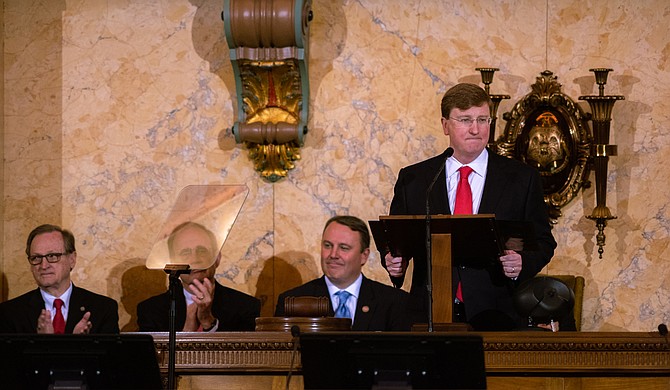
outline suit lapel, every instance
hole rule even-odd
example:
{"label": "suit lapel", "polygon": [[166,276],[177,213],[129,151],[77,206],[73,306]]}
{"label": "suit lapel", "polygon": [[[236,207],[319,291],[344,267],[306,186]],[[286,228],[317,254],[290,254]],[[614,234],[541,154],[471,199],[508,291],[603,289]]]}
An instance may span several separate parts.
{"label": "suit lapel", "polygon": [[68,310],[68,317],[66,322],[65,333],[68,334],[73,333],[74,328],[81,319],[86,312],[90,310],[85,303],[80,289],[73,285]]}
{"label": "suit lapel", "polygon": [[45,308],[45,303],[40,292],[40,288],[36,288],[30,295],[28,301],[28,322],[29,320],[28,328],[32,329],[36,328],[41,311]]}
{"label": "suit lapel", "polygon": [[478,213],[481,214],[494,214],[498,203],[501,198],[500,194],[504,194],[504,190],[507,181],[505,169],[501,166],[505,165],[499,161],[493,162],[497,159],[503,159],[507,157],[499,156],[489,150],[489,155],[487,165],[487,173],[483,190],[482,197]]}
{"label": "suit lapel", "polygon": [[363,277],[358,297],[354,323],[351,330],[368,330],[376,308],[376,298],[373,290],[371,287],[370,281],[364,276]]}
{"label": "suit lapel", "polygon": [[[184,327],[186,319],[186,313],[187,311],[185,294],[181,285],[175,299],[175,329],[182,330]],[[168,293],[168,311],[167,322],[169,327],[169,310],[169,291]]]}
{"label": "suit lapel", "polygon": [[[312,284],[312,291],[309,291],[307,295],[319,297],[324,296],[328,297],[330,300],[330,296],[327,285],[325,281],[325,275],[319,278],[317,283]],[[334,316],[334,306],[332,301],[330,301],[330,306],[329,311],[329,316]]]}
{"label": "suit lapel", "polygon": [[81,318],[81,316],[77,314],[80,307],[86,308],[81,301],[81,296],[79,293],[79,289],[72,284],[72,292],[70,295],[70,305],[67,309],[67,320],[65,323],[65,334],[74,332],[74,327]]}

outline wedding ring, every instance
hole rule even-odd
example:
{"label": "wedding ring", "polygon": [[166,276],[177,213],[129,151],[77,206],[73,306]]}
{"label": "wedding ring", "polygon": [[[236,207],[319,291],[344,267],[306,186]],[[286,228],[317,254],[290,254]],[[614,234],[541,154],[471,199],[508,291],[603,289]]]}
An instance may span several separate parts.
{"label": "wedding ring", "polygon": [[512,273],[516,272],[515,271],[515,267],[512,267]]}
{"label": "wedding ring", "polygon": [[198,299],[202,300],[203,298],[204,300],[204,296],[198,296]]}

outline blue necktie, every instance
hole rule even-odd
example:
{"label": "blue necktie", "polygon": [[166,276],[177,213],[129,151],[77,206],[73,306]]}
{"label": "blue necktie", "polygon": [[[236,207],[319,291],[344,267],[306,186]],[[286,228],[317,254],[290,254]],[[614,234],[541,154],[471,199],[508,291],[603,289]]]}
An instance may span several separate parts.
{"label": "blue necktie", "polygon": [[335,312],[335,318],[352,318],[351,314],[346,304],[348,300],[351,296],[351,294],[345,290],[341,290],[333,294],[339,298],[339,303],[337,308]]}

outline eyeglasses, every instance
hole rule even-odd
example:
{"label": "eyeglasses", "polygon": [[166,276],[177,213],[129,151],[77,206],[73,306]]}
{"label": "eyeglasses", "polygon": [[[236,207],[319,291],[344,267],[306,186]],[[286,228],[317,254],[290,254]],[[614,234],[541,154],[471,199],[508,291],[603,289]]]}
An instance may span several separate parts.
{"label": "eyeglasses", "polygon": [[48,263],[55,263],[59,262],[62,256],[70,254],[68,253],[48,253],[50,254],[40,255],[34,255],[28,256],[28,260],[31,265],[40,265],[44,259],[46,259]]}
{"label": "eyeglasses", "polygon": [[457,122],[459,126],[466,128],[471,127],[475,123],[480,126],[490,125],[492,121],[492,117],[484,117],[474,118],[467,117],[463,118],[448,118]]}
{"label": "eyeglasses", "polygon": [[194,250],[190,248],[186,248],[180,251],[177,255],[183,260],[189,260],[193,256],[195,251],[195,257],[200,260],[210,258],[211,256],[211,251],[207,248],[201,246],[197,246]]}

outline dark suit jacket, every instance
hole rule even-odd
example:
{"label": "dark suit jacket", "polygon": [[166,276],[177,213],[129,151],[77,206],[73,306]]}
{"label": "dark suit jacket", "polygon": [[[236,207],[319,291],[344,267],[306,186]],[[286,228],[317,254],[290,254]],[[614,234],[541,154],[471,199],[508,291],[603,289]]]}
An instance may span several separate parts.
{"label": "dark suit jacket", "polygon": [[[371,280],[363,276],[352,327],[353,331],[404,331],[409,330],[411,325],[406,311],[406,307],[408,295],[405,291]],[[290,296],[313,296],[318,297],[322,296],[329,297],[329,294],[324,275],[320,278],[315,279],[293,289],[283,292],[278,298],[275,314],[276,317],[284,317],[284,300]],[[335,315],[331,304],[329,316]],[[367,306],[367,310],[362,309]]]}
{"label": "dark suit jacket", "polygon": [[[260,300],[254,297],[222,285],[216,282],[212,310],[214,316],[218,319],[219,323],[217,331],[255,331],[255,319],[260,316]],[[137,309],[139,331],[148,332],[169,331],[169,314],[170,302],[169,291],[153,297],[139,303]],[[186,320],[186,300],[182,288],[179,288],[176,303],[176,310],[175,327],[178,331],[182,330]]]}
{"label": "dark suit jacket", "polygon": [[[65,330],[66,334],[72,333],[76,324],[80,321],[86,312],[91,312],[90,321],[92,325],[90,334],[110,334],[119,333],[118,305],[116,301],[108,297],[77,287],[73,285],[68,311],[68,316]],[[37,322],[41,312],[46,306],[38,288],[20,296],[0,304],[0,333],[36,333]]]}
{"label": "dark suit jacket", "polygon": [[[486,178],[478,214],[494,214],[497,220],[531,221],[538,244],[538,251],[522,251],[523,267],[519,278],[515,281],[505,277],[498,261],[491,261],[492,266],[482,269],[454,267],[453,281],[461,280],[466,317],[470,320],[476,319],[478,315],[492,311],[503,312],[512,319],[517,326],[525,325],[525,320],[518,315],[513,305],[513,290],[517,284],[534,276],[548,263],[553,255],[556,244],[551,231],[539,173],[534,169],[518,161],[489,152]],[[432,181],[445,162],[445,153],[413,165],[401,169],[394,190],[394,197],[389,211],[393,215],[426,215],[426,191]],[[420,308],[417,319],[423,319],[426,312],[426,292],[425,288],[426,264],[425,252],[415,255],[411,291],[412,297],[410,307]],[[442,170],[430,194],[430,206],[431,214],[451,214],[447,193],[445,172]],[[403,278],[391,278],[395,286],[403,285]]]}

